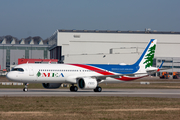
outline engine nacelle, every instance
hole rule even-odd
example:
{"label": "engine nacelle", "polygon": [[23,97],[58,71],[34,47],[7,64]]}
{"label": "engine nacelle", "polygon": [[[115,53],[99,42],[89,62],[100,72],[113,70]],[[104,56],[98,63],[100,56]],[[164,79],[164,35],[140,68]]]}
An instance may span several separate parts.
{"label": "engine nacelle", "polygon": [[77,81],[78,87],[81,89],[95,89],[97,86],[97,80],[94,78],[79,78]]}
{"label": "engine nacelle", "polygon": [[61,85],[61,83],[42,83],[43,87],[47,89],[56,89],[60,87]]}

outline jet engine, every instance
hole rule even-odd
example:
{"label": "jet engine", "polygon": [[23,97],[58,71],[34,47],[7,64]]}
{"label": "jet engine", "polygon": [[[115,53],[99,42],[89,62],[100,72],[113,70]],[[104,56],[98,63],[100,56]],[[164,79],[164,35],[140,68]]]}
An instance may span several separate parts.
{"label": "jet engine", "polygon": [[95,89],[97,86],[97,80],[94,78],[79,78],[78,80],[77,78],[77,83],[79,88],[82,89]]}
{"label": "jet engine", "polygon": [[47,89],[56,89],[60,87],[61,85],[61,83],[42,83],[43,87]]}

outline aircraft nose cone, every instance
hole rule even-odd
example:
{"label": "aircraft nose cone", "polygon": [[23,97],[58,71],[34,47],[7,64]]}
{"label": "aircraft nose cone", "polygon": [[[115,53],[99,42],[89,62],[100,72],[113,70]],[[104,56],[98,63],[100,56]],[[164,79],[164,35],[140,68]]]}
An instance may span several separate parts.
{"label": "aircraft nose cone", "polygon": [[13,80],[13,76],[11,72],[9,72],[6,74],[6,78],[9,80]]}
{"label": "aircraft nose cone", "polygon": [[9,72],[6,74],[6,78],[9,80],[10,77]]}

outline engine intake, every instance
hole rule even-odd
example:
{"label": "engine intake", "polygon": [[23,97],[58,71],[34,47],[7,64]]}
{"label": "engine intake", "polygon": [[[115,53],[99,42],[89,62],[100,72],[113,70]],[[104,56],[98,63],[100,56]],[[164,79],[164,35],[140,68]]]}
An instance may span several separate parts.
{"label": "engine intake", "polygon": [[47,89],[56,89],[60,87],[61,85],[61,83],[42,83],[43,87]]}
{"label": "engine intake", "polygon": [[95,89],[97,86],[97,80],[92,78],[79,78],[77,81],[78,87],[81,89]]}

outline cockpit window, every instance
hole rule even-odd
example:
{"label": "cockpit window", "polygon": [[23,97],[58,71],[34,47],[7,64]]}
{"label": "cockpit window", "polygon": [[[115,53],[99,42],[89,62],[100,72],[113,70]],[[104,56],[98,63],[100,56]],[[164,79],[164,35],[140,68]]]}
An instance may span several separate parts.
{"label": "cockpit window", "polygon": [[24,69],[20,68],[12,68],[11,72],[12,71],[17,71],[24,72]]}

